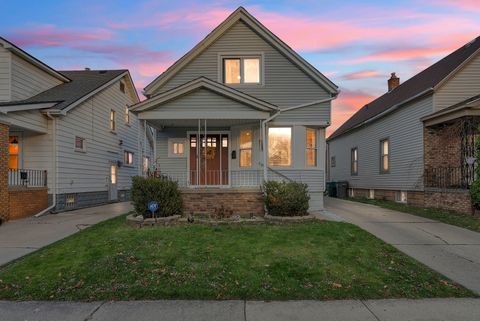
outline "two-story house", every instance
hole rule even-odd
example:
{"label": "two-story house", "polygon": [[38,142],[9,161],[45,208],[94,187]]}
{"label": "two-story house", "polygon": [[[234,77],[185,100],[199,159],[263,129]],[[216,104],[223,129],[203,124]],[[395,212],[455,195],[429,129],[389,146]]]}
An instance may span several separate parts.
{"label": "two-story house", "polygon": [[35,58],[5,39],[0,38],[0,215],[4,219],[22,217],[48,211],[60,211],[128,199],[131,176],[141,175],[153,157],[154,130],[128,111],[128,106],[140,102],[128,70],[100,70],[58,71]]}
{"label": "two-story house", "polygon": [[480,110],[480,36],[401,84],[394,73],[388,83],[388,92],[364,106],[333,133],[328,139],[329,181],[349,181],[349,196],[355,196],[384,199],[429,207],[438,207],[466,213],[470,213],[472,208],[468,189],[474,179],[474,169],[477,163],[474,152],[475,141],[478,136]]}
{"label": "two-story house", "polygon": [[132,112],[158,130],[156,138],[156,168],[159,173],[177,180],[182,188],[185,212],[210,212],[221,205],[240,214],[256,214],[263,213],[261,186],[264,180],[293,180],[308,184],[311,211],[323,210],[323,195],[325,179],[325,128],[331,124],[331,102],[338,94],[337,86],[295,52],[244,9],[240,7],[191,50],[145,88],[145,94],[148,99],[130,108]]}

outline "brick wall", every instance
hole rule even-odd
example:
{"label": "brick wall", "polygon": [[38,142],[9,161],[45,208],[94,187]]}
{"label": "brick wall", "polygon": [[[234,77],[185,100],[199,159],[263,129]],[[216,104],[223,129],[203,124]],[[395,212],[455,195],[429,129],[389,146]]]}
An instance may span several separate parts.
{"label": "brick wall", "polygon": [[9,204],[8,181],[8,154],[9,126],[0,123],[0,220],[6,221],[9,217]]}
{"label": "brick wall", "polygon": [[261,192],[256,190],[234,190],[217,191],[219,190],[186,190],[182,191],[183,207],[184,214],[196,213],[209,214],[214,214],[216,208],[223,206],[227,211],[233,211],[233,215],[250,216],[250,215],[263,216],[264,214],[264,206]]}
{"label": "brick wall", "polygon": [[426,207],[446,209],[466,214],[471,214],[472,212],[471,198],[468,190],[441,190],[437,191],[431,190],[427,190],[425,193],[425,205]]}
{"label": "brick wall", "polygon": [[[424,192],[420,191],[407,191],[407,203],[413,205],[421,207],[425,206],[424,205]],[[399,191],[392,190],[374,189],[374,195],[375,199],[394,201],[396,200],[396,193]],[[367,198],[369,195],[369,189],[365,189],[355,188],[354,191],[354,197],[362,197]]]}
{"label": "brick wall", "polygon": [[424,161],[425,169],[431,168],[448,167],[457,167],[461,166],[461,139],[459,135],[452,135],[455,131],[453,127],[459,125],[455,123],[436,128],[424,128]]}
{"label": "brick wall", "polygon": [[30,188],[26,189],[10,189],[9,194],[10,220],[22,218],[31,216],[43,210],[48,207],[48,192],[47,188]]}

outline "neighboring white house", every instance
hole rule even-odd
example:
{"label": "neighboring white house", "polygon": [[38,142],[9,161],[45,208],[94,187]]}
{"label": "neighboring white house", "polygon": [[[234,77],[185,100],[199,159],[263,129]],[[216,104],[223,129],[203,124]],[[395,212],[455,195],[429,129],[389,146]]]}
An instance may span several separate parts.
{"label": "neighboring white house", "polygon": [[422,206],[445,208],[462,212],[471,212],[471,207],[468,189],[474,178],[474,148],[479,120],[480,82],[480,36],[401,84],[394,73],[389,81],[388,92],[364,106],[333,133],[328,139],[329,181],[348,181],[350,196],[355,196],[394,200]]}
{"label": "neighboring white house", "polygon": [[[10,196],[11,213],[21,205],[11,204],[17,197],[11,193],[28,192],[32,193],[47,186],[49,199],[48,204],[58,211],[129,199],[131,176],[142,174],[153,158],[153,140],[155,131],[128,111],[128,106],[140,102],[128,70],[101,70],[57,71],[38,60],[6,40],[0,37],[0,123],[3,129],[2,147],[7,148],[6,157],[2,159],[1,176],[6,177]],[[45,205],[43,200],[38,205],[21,213],[15,213],[15,217],[29,215]],[[0,196],[1,208],[8,208],[6,201]],[[3,192],[6,187],[5,181],[0,180]]]}
{"label": "neighboring white house", "polygon": [[131,107],[132,112],[159,130],[156,139],[156,167],[159,172],[178,181],[183,188],[185,211],[212,211],[215,207],[223,205],[237,212],[252,213],[262,211],[260,188],[264,180],[291,180],[307,183],[311,199],[310,210],[323,210],[323,197],[325,177],[325,129],[331,123],[331,102],[338,94],[337,86],[328,79],[265,27],[244,9],[240,7],[190,51],[145,88],[145,94],[148,99]]}

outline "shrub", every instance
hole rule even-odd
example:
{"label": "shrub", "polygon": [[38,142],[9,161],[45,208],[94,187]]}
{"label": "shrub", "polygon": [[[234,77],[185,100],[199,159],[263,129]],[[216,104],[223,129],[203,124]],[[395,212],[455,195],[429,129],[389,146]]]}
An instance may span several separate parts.
{"label": "shrub", "polygon": [[159,217],[165,217],[180,214],[182,213],[182,201],[177,182],[171,180],[165,177],[144,177],[136,176],[132,178],[131,197],[135,211],[145,217],[151,217],[151,213],[148,209],[148,204],[150,201],[154,201],[158,202],[159,208],[155,215]]}
{"label": "shrub", "polygon": [[[476,209],[480,208],[480,168],[479,164],[480,156],[480,140],[475,141],[475,156],[477,164],[476,163],[475,172],[475,176],[474,174],[475,179],[470,188],[470,193],[473,205],[474,205]],[[477,128],[477,133],[480,132],[480,128]]]}
{"label": "shrub", "polygon": [[268,181],[264,183],[264,202],[269,215],[278,216],[301,216],[308,215],[309,203],[310,196],[308,194],[307,184],[305,184],[294,182],[284,182]]}

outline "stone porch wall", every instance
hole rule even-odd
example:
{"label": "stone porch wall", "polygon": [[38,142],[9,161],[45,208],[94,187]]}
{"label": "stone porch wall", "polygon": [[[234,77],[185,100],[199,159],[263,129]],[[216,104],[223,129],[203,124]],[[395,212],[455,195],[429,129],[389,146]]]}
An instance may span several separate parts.
{"label": "stone porch wall", "polygon": [[198,214],[214,214],[216,209],[222,206],[227,212],[232,211],[232,215],[248,216],[252,215],[259,216],[264,216],[264,210],[263,197],[261,191],[257,189],[200,189],[186,189],[181,191],[183,202],[183,212],[187,215],[191,213]]}
{"label": "stone porch wall", "polygon": [[9,218],[11,220],[18,219],[31,216],[47,208],[48,206],[48,190],[45,186],[45,188],[27,188],[9,189],[9,209],[10,207]]}
{"label": "stone porch wall", "polygon": [[4,124],[0,123],[0,221],[5,221],[9,219],[9,203],[8,180],[8,160],[9,154],[8,150],[9,140],[9,126]]}

